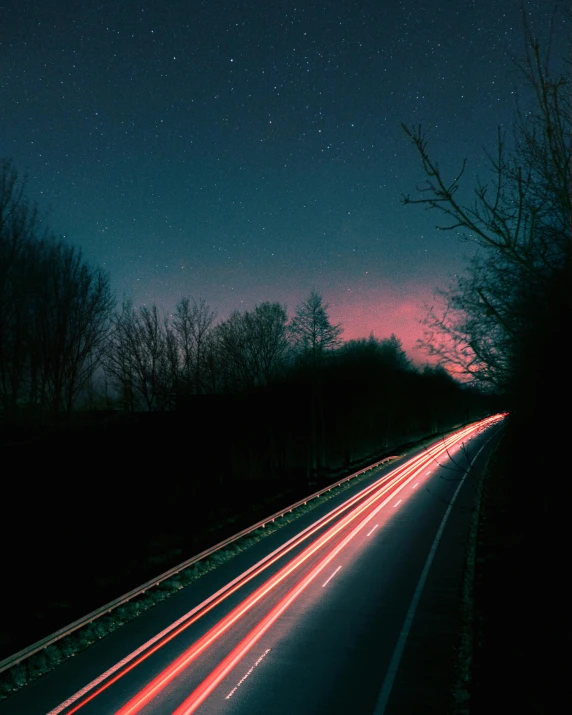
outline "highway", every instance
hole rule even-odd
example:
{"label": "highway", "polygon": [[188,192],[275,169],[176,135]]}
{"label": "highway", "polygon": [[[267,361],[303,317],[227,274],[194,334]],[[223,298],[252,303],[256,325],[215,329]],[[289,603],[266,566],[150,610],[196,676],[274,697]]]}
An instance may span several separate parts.
{"label": "highway", "polygon": [[452,674],[462,568],[477,476],[494,443],[501,417],[495,416],[457,432],[375,473],[273,534],[18,693],[0,704],[0,715],[136,715],[179,715],[228,713],[233,715],[366,713],[373,715],[444,712]]}

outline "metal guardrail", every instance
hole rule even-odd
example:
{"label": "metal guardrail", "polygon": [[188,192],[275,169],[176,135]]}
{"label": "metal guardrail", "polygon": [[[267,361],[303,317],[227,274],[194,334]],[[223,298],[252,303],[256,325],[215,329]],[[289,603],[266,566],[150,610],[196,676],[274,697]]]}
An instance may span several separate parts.
{"label": "metal guardrail", "polygon": [[399,457],[397,456],[390,456],[368,466],[334,483],[263,519],[249,527],[205,550],[110,602],[91,612],[79,619],[12,655],[0,662],[0,673],[11,668],[24,660],[100,617],[140,595],[169,578],[245,536],[259,529],[312,500],[319,497],[346,482],[368,471]]}

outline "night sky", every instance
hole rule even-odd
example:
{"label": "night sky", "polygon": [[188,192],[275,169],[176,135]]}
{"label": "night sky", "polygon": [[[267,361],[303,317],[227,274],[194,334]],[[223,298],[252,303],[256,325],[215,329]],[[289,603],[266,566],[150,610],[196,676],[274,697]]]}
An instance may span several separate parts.
{"label": "night sky", "polygon": [[[83,249],[85,257],[108,270],[118,298],[129,296],[137,305],[155,302],[169,312],[183,294],[205,299],[224,318],[268,299],[286,304],[290,313],[313,288],[324,294],[333,320],[343,322],[345,338],[398,335],[409,353],[422,332],[423,304],[461,268],[473,247],[435,229],[436,215],[400,203],[423,177],[417,157],[401,128],[401,122],[428,128],[432,154],[453,171],[464,157],[469,158],[468,180],[484,167],[482,146],[494,147],[498,125],[511,125],[520,78],[511,58],[524,56],[521,0],[326,0],[199,0],[103,1],[0,0],[0,156],[12,157],[19,171],[29,175],[29,193],[49,214],[50,225]],[[533,31],[544,41],[556,6],[555,55],[568,53],[568,30],[561,1],[523,0]]]}

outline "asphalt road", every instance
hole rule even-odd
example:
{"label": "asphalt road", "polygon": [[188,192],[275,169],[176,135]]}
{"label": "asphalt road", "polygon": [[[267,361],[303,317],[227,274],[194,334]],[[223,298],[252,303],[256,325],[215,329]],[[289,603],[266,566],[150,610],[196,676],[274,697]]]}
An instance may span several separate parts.
{"label": "asphalt road", "polygon": [[0,715],[104,715],[179,715],[227,713],[234,715],[327,714],[363,714],[445,713],[449,696],[459,614],[459,594],[465,549],[475,492],[475,479],[494,441],[499,422],[458,434],[386,467],[262,541],[1,704]]}

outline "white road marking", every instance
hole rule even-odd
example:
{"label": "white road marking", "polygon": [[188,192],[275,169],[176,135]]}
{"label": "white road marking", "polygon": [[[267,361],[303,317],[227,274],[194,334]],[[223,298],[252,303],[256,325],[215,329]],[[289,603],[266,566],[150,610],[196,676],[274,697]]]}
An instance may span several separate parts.
{"label": "white road marking", "polygon": [[[191,617],[237,583],[301,536],[313,529],[317,522],[311,524],[252,566],[188,612],[128,655],[49,712],[47,715],[57,715],[72,705],[79,699],[133,660],[144,651],[152,646],[164,636],[174,630],[186,620]],[[389,480],[396,469],[384,476],[381,481]],[[411,476],[397,491],[401,490],[412,480]],[[405,470],[414,468],[413,464],[406,468],[407,462],[402,466]],[[349,499],[348,503],[356,499],[361,492]],[[384,507],[390,500],[389,498],[381,503]],[[369,492],[373,487],[371,486],[362,491]],[[417,473],[424,468],[420,467]],[[412,457],[411,462],[415,461]]]}
{"label": "white road marking", "polygon": [[322,588],[324,588],[328,583],[337,573],[341,568],[341,564],[330,576],[322,585]]}
{"label": "white road marking", "polygon": [[394,503],[394,508],[396,508],[397,507],[400,502],[401,504],[402,499],[400,499],[395,505]]}
{"label": "white road marking", "polygon": [[230,699],[238,689],[260,663],[264,658],[270,651],[272,649],[268,648],[256,661],[254,664],[238,682],[234,688],[228,694],[225,699]]}
{"label": "white road marking", "polygon": [[410,632],[423,589],[436,551],[441,539],[444,529],[457,497],[464,482],[478,456],[494,435],[494,432],[477,453],[471,462],[456,490],[442,520],[426,561],[408,610],[383,683],[372,715],[384,715],[403,653],[408,636]]}
{"label": "white road marking", "polygon": [[414,489],[418,486],[418,483],[414,483],[416,484],[411,488]]}
{"label": "white road marking", "polygon": [[[47,715],[58,715],[111,676],[157,642],[163,637],[167,635],[222,594],[231,588],[243,578],[247,576],[297,539],[313,529],[318,522],[314,522],[271,552],[203,601],[132,652],[64,701],[59,705],[50,711]],[[348,500],[355,499],[355,495]]]}
{"label": "white road marking", "polygon": [[367,534],[367,536],[369,536],[378,528],[378,524],[376,524]]}

